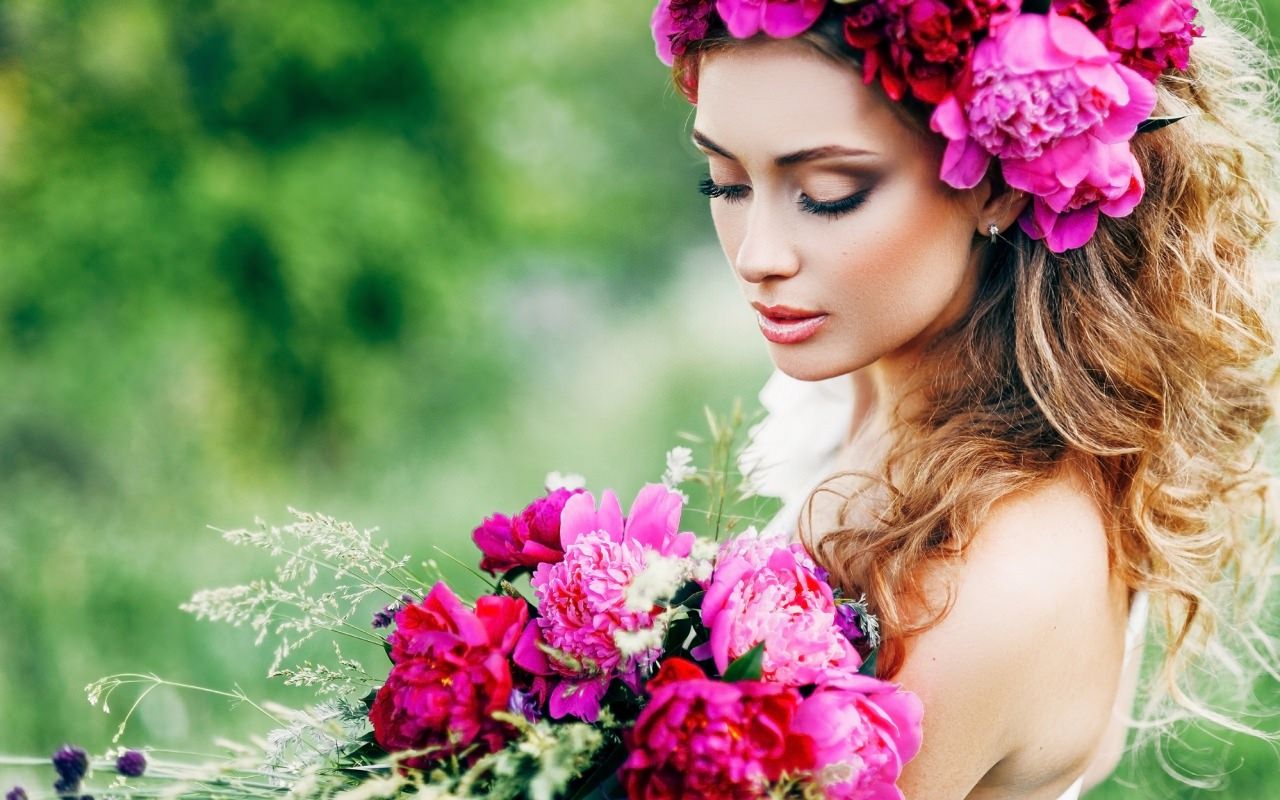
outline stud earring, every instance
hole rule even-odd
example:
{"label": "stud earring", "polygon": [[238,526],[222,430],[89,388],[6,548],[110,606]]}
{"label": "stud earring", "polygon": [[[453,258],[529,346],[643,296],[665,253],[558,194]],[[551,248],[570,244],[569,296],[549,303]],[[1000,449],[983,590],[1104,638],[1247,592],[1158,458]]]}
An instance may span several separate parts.
{"label": "stud earring", "polygon": [[993,222],[988,224],[988,233],[990,238],[994,239],[999,233],[999,229],[998,225]]}

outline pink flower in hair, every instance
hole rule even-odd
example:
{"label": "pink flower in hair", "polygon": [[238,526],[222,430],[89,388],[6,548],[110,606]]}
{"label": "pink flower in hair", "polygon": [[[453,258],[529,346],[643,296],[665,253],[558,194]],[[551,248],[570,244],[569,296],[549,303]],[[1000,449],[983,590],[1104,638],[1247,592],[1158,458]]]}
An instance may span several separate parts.
{"label": "pink flower in hair", "polygon": [[1033,202],[1019,220],[1021,228],[1034,238],[1043,238],[1051,251],[1058,252],[1082,246],[1094,235],[1100,213],[1120,218],[1131,212],[1143,195],[1144,184],[1140,168],[1127,143],[1105,143],[1093,137],[1077,137],[1065,142],[1043,157],[1030,161],[1010,161],[1003,164],[1004,176],[1009,183],[1032,193]]}
{"label": "pink flower in hair", "polygon": [[[660,484],[649,484],[640,491],[624,521],[615,493],[605,490],[598,509],[589,491],[571,496],[563,508],[560,529],[564,558],[555,564],[540,563],[531,580],[541,615],[527,625],[514,652],[514,661],[529,673],[552,681],[549,712],[554,719],[569,715],[591,722],[596,720],[604,694],[616,677],[638,692],[642,675],[662,653],[660,648],[625,656],[615,642],[615,633],[647,629],[655,623],[653,610],[634,611],[627,608],[626,593],[634,577],[645,568],[649,553],[686,558],[692,550],[694,534],[677,530],[684,498]],[[542,647],[551,647],[569,659],[549,657]]]}
{"label": "pink flower in hair", "polygon": [[651,29],[654,37],[658,58],[668,66],[673,65],[675,57],[685,53],[689,44],[705,36],[714,6],[714,0],[660,0],[651,17]]}
{"label": "pink flower in hair", "polygon": [[736,38],[747,38],[761,32],[775,38],[788,38],[796,36],[808,29],[819,17],[827,4],[827,0],[716,0],[716,10],[725,23],[730,35]]}
{"label": "pink flower in hair", "polygon": [[1054,13],[1022,14],[1001,26],[975,48],[970,71],[934,111],[930,125],[948,139],[940,177],[956,188],[971,188],[984,177],[992,157],[999,159],[1007,183],[1046,200],[1040,208],[1041,220],[1066,212],[1076,214],[1057,235],[1057,225],[1034,225],[1055,253],[1068,248],[1084,229],[1096,224],[1098,210],[1111,216],[1126,215],[1141,196],[1142,184],[1135,160],[1121,157],[1138,126],[1155,106],[1155,90],[1151,82],[1122,64],[1081,21]]}
{"label": "pink flower in hair", "polygon": [[1117,0],[1054,0],[1053,7],[1062,14],[1079,19],[1085,23],[1111,51],[1118,54],[1122,63],[1152,81],[1168,68],[1186,69],[1193,39],[1203,35],[1203,28],[1193,22],[1198,12],[1190,0],[1130,0],[1122,3]]}

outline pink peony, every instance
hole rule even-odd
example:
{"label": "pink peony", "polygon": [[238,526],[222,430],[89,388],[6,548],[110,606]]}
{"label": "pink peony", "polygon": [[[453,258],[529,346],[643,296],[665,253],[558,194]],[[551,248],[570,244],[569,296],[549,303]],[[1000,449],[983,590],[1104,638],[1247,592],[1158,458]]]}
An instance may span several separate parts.
{"label": "pink peony", "polygon": [[903,795],[896,785],[903,765],[916,755],[921,745],[923,706],[915,695],[875,678],[854,674],[821,685],[801,703],[792,724],[794,733],[807,735],[814,743],[815,772],[829,800],[902,800]]}
{"label": "pink peony", "polygon": [[[644,568],[650,551],[665,556],[688,557],[695,535],[677,530],[684,498],[660,484],[650,484],[640,490],[624,522],[616,496],[605,490],[598,510],[590,492],[570,498],[562,514],[561,539],[566,557],[556,564],[540,564],[531,580],[541,615],[528,625],[515,650],[515,662],[534,675],[550,677],[555,685],[550,697],[550,714],[554,718],[570,715],[594,722],[604,694],[616,676],[638,691],[641,674],[660,656],[660,649],[624,657],[615,644],[614,633],[652,627],[655,612],[627,610],[626,591],[634,577]],[[548,657],[544,645],[560,652],[567,658]]]}
{"label": "pink peony", "polygon": [[788,38],[796,36],[808,29],[820,16],[828,0],[716,0],[716,11],[723,20],[730,35],[740,39],[748,38],[762,32],[773,38]]}
{"label": "pink peony", "polygon": [[792,735],[792,721],[802,700],[794,688],[761,681],[722,682],[708,679],[695,664],[679,658],[668,659],[648,685],[653,695],[631,730],[624,735],[629,753],[619,775],[629,798],[649,800],[672,798],[764,798],[767,785],[785,773],[799,773],[813,768],[813,746],[809,737]]}
{"label": "pink peony", "polygon": [[735,658],[764,642],[763,672],[764,678],[796,686],[814,682],[829,672],[857,671],[862,659],[837,625],[835,601],[830,586],[816,575],[816,568],[799,543],[789,543],[784,535],[766,537],[744,534],[727,543],[718,556],[712,579],[701,604],[701,619],[710,631],[710,641],[694,650],[697,658],[712,657],[721,674]]}
{"label": "pink peony", "polygon": [[397,614],[397,631],[391,636],[393,668],[375,698],[370,714],[376,742],[388,752],[436,748],[431,754],[408,760],[408,765],[423,767],[435,760],[479,744],[468,758],[473,759],[501,748],[515,730],[493,718],[491,713],[508,709],[512,688],[509,657],[527,620],[527,604],[516,598],[492,596],[480,597],[474,611],[466,607],[443,582],[437,583],[420,605],[408,605]]}
{"label": "pink peony", "polygon": [[1053,156],[1026,162],[1005,162],[1002,169],[1009,184],[1033,192],[1033,202],[1018,221],[1026,233],[1034,238],[1043,238],[1051,251],[1058,252],[1081,246],[1091,238],[1097,228],[1099,213],[1121,218],[1131,212],[1143,195],[1144,184],[1140,168],[1127,143],[1106,144],[1092,137],[1078,137],[1055,148]]}
{"label": "pink peony", "polygon": [[1111,51],[1119,54],[1122,63],[1153,81],[1168,68],[1186,69],[1193,38],[1203,36],[1203,28],[1193,22],[1198,12],[1190,0],[1130,0],[1122,3],[1117,0],[1055,0],[1053,6],[1061,14],[1079,19],[1086,24]]}
{"label": "pink peony", "polygon": [[885,93],[894,100],[902,100],[908,89],[918,98],[929,103],[938,103],[954,87],[967,62],[976,42],[986,35],[988,29],[1018,11],[1021,0],[961,0],[957,3],[938,0],[878,0],[859,4],[844,18],[844,36],[850,45],[863,51],[863,81],[869,84],[878,76]]}
{"label": "pink peony", "polygon": [[[1123,64],[1078,20],[1051,13],[1018,15],[975,48],[971,70],[956,89],[936,107],[930,123],[949,140],[942,164],[941,179],[958,188],[970,188],[982,179],[993,156],[1000,159],[1004,176],[1011,186],[1051,200],[1040,206],[1038,223],[1030,229],[1043,233],[1048,247],[1058,253],[1071,246],[1087,228],[1091,236],[1098,211],[1117,217],[1129,212],[1142,194],[1136,162],[1117,157],[1113,144],[1123,148],[1156,104],[1153,84]],[[1043,224],[1049,212],[1074,215],[1064,223]],[[1102,164],[1080,159],[1097,155],[1105,159]]]}
{"label": "pink peony", "polygon": [[689,44],[705,36],[714,6],[714,0],[660,0],[651,17],[651,27],[658,56],[663,63],[669,66],[673,65],[675,57],[685,53]]}
{"label": "pink peony", "polygon": [[521,513],[513,518],[497,512],[486,519],[473,532],[473,541],[484,555],[479,567],[495,575],[517,567],[533,567],[539,563],[559,561],[564,555],[560,547],[560,515],[565,504],[572,495],[582,491],[559,488],[531,502]]}

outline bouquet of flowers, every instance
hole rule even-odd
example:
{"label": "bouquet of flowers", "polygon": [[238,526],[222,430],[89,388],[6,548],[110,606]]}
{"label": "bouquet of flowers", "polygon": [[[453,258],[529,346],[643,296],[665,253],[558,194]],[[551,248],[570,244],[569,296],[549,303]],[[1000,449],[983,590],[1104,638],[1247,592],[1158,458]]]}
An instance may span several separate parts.
{"label": "bouquet of flowers", "polygon": [[[435,561],[423,562],[435,580],[420,579],[407,557],[393,559],[367,532],[325,516],[298,512],[292,525],[225,532],[228,542],[265,549],[281,559],[272,579],[198,593],[183,607],[200,617],[248,626],[279,639],[271,671],[290,685],[314,686],[322,701],[304,711],[140,674],[110,676],[87,686],[90,702],[107,708],[111,694],[127,686],[140,691],[115,736],[118,743],[138,702],[162,685],[221,694],[259,710],[277,726],[255,747],[226,743],[226,754],[197,763],[158,749],[115,749],[95,758],[70,745],[53,754],[55,797],[329,798],[352,800],[410,794],[432,798],[736,797],[901,798],[896,779],[920,746],[922,707],[917,697],[873,676],[879,630],[864,602],[842,596],[799,543],[732,527],[740,520],[725,512],[729,471],[695,470],[688,447],[670,450],[663,482],[644,485],[625,514],[614,491],[591,494],[578,476],[549,475],[545,492],[516,515],[491,514],[472,532],[490,591],[467,603],[451,589]],[[688,482],[703,482],[717,497],[709,513],[714,539],[681,530],[688,497],[677,487]],[[333,634],[335,665],[284,662],[314,636]],[[372,671],[343,653],[338,640],[356,640],[385,651],[389,667]],[[725,464],[741,414],[726,424],[711,420],[713,458]],[[378,595],[390,600],[365,626],[353,620]],[[15,786],[6,800],[41,796]],[[2,763],[35,765],[40,759],[6,759]],[[334,585],[322,591],[320,576],[331,573]]]}

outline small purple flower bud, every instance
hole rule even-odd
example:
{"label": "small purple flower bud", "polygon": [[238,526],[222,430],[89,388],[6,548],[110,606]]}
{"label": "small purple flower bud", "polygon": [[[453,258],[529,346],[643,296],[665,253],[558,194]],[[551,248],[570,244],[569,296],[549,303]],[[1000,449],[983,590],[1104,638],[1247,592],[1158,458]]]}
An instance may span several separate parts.
{"label": "small purple flower bud", "polygon": [[863,639],[865,634],[860,623],[860,615],[858,609],[851,603],[841,603],[836,605],[836,626],[845,637],[852,643],[856,643]]}
{"label": "small purple flower bud", "polygon": [[537,723],[541,717],[541,713],[535,698],[531,693],[516,689],[513,689],[510,696],[509,707],[509,712],[522,714],[529,723]]}
{"label": "small purple flower bud", "polygon": [[829,584],[829,580],[830,574],[828,570],[819,565],[815,565],[813,572],[814,576],[821,582]]}
{"label": "small purple flower bud", "polygon": [[135,750],[127,750],[116,759],[116,768],[120,774],[129,777],[139,777],[143,775],[146,769],[147,763],[146,757],[142,752]]}
{"label": "small purple flower bud", "polygon": [[14,786],[5,796],[5,800],[28,800],[28,795],[22,786]]}
{"label": "small purple flower bud", "polygon": [[391,603],[379,611],[374,614],[371,624],[373,628],[378,629],[389,627],[395,620],[396,614],[406,606],[415,603],[416,599],[411,593],[404,593],[398,602]]}
{"label": "small purple flower bud", "polygon": [[86,751],[80,748],[65,744],[54,753],[51,760],[55,769],[59,775],[67,784],[72,785],[78,784],[88,772],[89,760]]}

